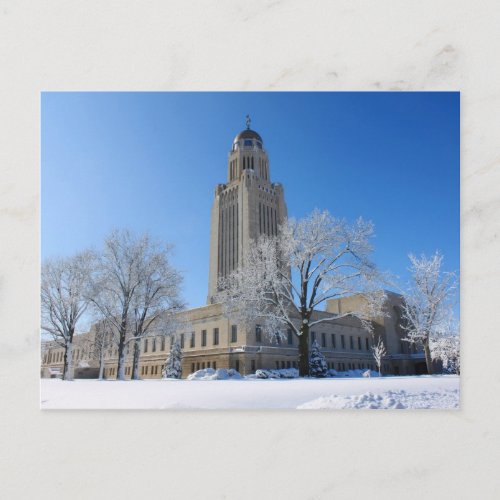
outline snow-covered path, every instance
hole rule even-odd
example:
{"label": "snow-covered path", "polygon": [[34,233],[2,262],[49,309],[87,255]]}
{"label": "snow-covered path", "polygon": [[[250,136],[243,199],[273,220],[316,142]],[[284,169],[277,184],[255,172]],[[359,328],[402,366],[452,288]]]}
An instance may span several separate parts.
{"label": "snow-covered path", "polygon": [[264,380],[254,379],[205,381],[169,380],[151,380],[130,382],[79,380],[73,382],[45,379],[41,379],[41,409],[283,409],[288,408],[317,409],[370,408],[423,408],[456,409],[459,404],[459,376],[421,376],[417,377],[393,377],[364,379],[360,378],[304,379],[279,379]]}

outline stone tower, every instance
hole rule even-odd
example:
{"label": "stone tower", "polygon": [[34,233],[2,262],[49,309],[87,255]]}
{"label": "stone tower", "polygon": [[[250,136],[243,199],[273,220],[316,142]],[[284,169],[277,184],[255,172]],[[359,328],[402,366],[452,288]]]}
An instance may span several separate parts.
{"label": "stone tower", "polygon": [[282,184],[271,182],[268,156],[261,136],[250,128],[250,120],[247,115],[247,128],[234,137],[228,160],[227,183],[216,185],[211,215],[209,285],[207,303],[213,303],[213,297],[217,292],[217,284],[219,277],[226,277],[240,265],[253,240],[257,240],[261,234],[276,235],[278,226],[287,215]]}

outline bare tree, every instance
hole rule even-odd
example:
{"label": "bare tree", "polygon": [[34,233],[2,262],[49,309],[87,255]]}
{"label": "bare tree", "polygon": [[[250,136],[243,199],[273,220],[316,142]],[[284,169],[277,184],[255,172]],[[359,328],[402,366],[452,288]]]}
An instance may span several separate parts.
{"label": "bare tree", "polygon": [[146,247],[141,265],[141,281],[133,300],[132,328],[133,354],[132,379],[139,379],[139,363],[141,339],[148,336],[157,335],[168,335],[172,333],[171,328],[175,323],[174,314],[182,309],[184,305],[180,299],[180,286],[182,282],[182,276],[169,264],[169,255],[171,248],[157,243],[150,242]]}
{"label": "bare tree", "polygon": [[373,355],[375,361],[378,368],[380,378],[382,375],[382,359],[387,355],[386,349],[381,336],[379,335],[376,343],[373,344],[371,348]]}
{"label": "bare tree", "polygon": [[105,355],[109,350],[118,345],[118,338],[112,324],[107,318],[103,317],[98,320],[94,325],[95,333],[92,345],[90,347],[93,358],[98,361],[99,367],[99,372],[98,379],[103,381],[104,376]]}
{"label": "bare tree", "polygon": [[[333,218],[327,211],[322,212],[315,210],[306,218],[299,220],[289,219],[281,226],[277,237],[264,236],[254,243],[244,259],[242,267],[226,278],[219,281],[220,292],[215,299],[223,304],[225,312],[247,326],[259,319],[265,332],[272,338],[278,334],[283,336],[288,327],[299,337],[299,372],[301,376],[309,376],[309,331],[315,325],[349,316],[357,316],[367,328],[371,328],[370,317],[381,315],[385,296],[380,287],[381,276],[369,258],[372,251],[370,240],[373,234],[373,225],[360,219],[350,226],[345,220]],[[332,316],[313,316],[313,312],[329,299],[346,297],[357,293],[364,297],[359,309]]]}
{"label": "bare tree", "polygon": [[103,253],[99,257],[99,272],[91,295],[93,303],[100,312],[103,318],[107,319],[112,327],[116,329],[118,340],[118,357],[117,380],[125,380],[125,341],[129,327],[132,301],[140,283],[140,264],[148,236],[137,238],[126,230],[116,230],[106,239]]}
{"label": "bare tree", "polygon": [[78,323],[87,309],[89,303],[88,288],[90,282],[94,259],[94,255],[90,252],[84,252],[68,258],[49,259],[42,265],[41,280],[41,307],[42,331],[50,335],[57,344],[64,348],[64,357],[63,380],[72,380],[73,343],[73,339]]}
{"label": "bare tree", "polygon": [[181,306],[179,298],[180,274],[171,267],[168,260],[170,247],[153,241],[147,234],[136,236],[127,230],[116,230],[106,239],[104,251],[100,259],[99,276],[95,283],[92,301],[99,312],[107,321],[110,327],[117,334],[118,357],[117,380],[125,380],[125,357],[129,343],[134,342],[134,371],[133,378],[138,378],[138,361],[140,353],[140,339],[161,328],[157,324],[165,313]]}
{"label": "bare tree", "polygon": [[453,306],[458,285],[456,273],[441,271],[443,256],[438,251],[428,259],[424,254],[419,258],[409,254],[411,281],[405,294],[402,306],[403,327],[406,331],[405,341],[422,346],[424,351],[428,373],[434,374],[430,344],[430,339],[439,334],[448,324],[453,313]]}

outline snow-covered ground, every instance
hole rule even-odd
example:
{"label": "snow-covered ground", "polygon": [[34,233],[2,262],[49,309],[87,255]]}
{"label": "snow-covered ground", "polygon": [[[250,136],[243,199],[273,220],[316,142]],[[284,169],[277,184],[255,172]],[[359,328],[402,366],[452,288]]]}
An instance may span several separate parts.
{"label": "snow-covered ground", "polygon": [[250,379],[228,380],[152,380],[119,382],[115,381],[79,380],[72,382],[50,379],[41,379],[41,409],[294,409],[412,409],[416,408],[459,409],[459,376],[439,376],[364,378],[288,379]]}

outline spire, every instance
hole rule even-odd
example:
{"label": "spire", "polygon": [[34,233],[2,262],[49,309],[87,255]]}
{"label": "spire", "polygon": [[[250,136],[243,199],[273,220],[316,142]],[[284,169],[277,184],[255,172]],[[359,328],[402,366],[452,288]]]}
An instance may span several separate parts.
{"label": "spire", "polygon": [[247,113],[246,118],[246,126],[247,130],[251,130],[250,129],[251,120],[250,117]]}

